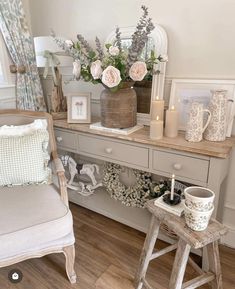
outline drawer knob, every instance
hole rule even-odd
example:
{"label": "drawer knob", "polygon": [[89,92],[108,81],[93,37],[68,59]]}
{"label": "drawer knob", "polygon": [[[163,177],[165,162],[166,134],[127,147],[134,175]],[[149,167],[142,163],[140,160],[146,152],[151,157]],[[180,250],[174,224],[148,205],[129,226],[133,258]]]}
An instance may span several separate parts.
{"label": "drawer knob", "polygon": [[178,163],[175,163],[173,166],[174,169],[177,170],[181,170],[182,168],[182,164]]}
{"label": "drawer knob", "polygon": [[105,152],[108,154],[111,154],[112,152],[112,148],[105,148]]}
{"label": "drawer knob", "polygon": [[57,136],[59,137],[56,137],[56,139],[58,143],[62,142],[63,138],[61,136]]}

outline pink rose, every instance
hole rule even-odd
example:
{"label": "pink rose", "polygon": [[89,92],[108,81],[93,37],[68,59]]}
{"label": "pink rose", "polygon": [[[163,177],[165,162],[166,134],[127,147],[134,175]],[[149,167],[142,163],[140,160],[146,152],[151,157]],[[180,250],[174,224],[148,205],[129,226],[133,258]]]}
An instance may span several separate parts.
{"label": "pink rose", "polygon": [[146,63],[141,61],[138,61],[134,63],[133,64],[130,69],[129,72],[129,76],[130,76],[132,80],[137,81],[142,81],[147,73],[147,70]]}
{"label": "pink rose", "polygon": [[101,76],[103,71],[101,65],[102,67],[102,64],[100,60],[96,60],[95,62],[92,62],[90,70],[91,72],[92,77],[95,79],[99,79]]}
{"label": "pink rose", "polygon": [[66,45],[70,48],[73,47],[74,44],[72,40],[65,40]]}
{"label": "pink rose", "polygon": [[112,66],[108,66],[103,72],[102,77],[102,83],[108,87],[111,88],[117,86],[120,82],[121,80],[120,71],[116,68]]}
{"label": "pink rose", "polygon": [[110,46],[109,51],[110,55],[115,56],[117,56],[119,53],[120,52],[118,47],[114,46]]}

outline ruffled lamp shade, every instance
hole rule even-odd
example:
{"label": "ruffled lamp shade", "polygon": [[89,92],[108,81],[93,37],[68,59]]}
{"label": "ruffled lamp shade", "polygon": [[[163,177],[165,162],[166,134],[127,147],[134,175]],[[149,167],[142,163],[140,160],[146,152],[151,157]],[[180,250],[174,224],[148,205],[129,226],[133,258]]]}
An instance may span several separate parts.
{"label": "ruffled lamp shade", "polygon": [[46,65],[46,58],[43,56],[45,51],[49,51],[55,54],[58,57],[60,64],[57,66],[62,67],[72,67],[73,60],[72,57],[66,55],[64,51],[58,46],[51,36],[42,36],[38,37],[34,37],[34,44],[36,57],[37,67],[45,67]]}

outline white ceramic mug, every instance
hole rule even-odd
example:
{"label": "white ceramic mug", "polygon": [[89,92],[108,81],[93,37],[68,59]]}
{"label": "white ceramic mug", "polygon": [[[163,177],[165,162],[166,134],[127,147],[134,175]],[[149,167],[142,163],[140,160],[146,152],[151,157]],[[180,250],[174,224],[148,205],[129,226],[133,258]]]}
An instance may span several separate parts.
{"label": "white ceramic mug", "polygon": [[187,187],[184,191],[185,199],[185,203],[188,208],[194,210],[202,212],[210,211],[213,207],[213,203],[215,196],[215,195],[213,191],[207,188],[203,187],[191,186],[192,187]]}
{"label": "white ceramic mug", "polygon": [[208,211],[203,212],[199,211],[193,210],[187,207],[185,203],[184,205],[184,211],[185,219],[187,226],[191,229],[195,231],[202,231],[206,229],[209,223],[209,221],[214,209],[214,207],[212,207],[212,209]]}
{"label": "white ceramic mug", "polygon": [[[211,119],[211,113],[208,109],[204,109],[203,104],[197,102],[193,102],[190,109],[188,122],[187,122],[185,138],[187,141],[194,142],[199,142],[202,140],[204,131],[205,131]],[[204,120],[204,112],[208,113],[208,117],[207,121],[205,125],[203,124]]]}

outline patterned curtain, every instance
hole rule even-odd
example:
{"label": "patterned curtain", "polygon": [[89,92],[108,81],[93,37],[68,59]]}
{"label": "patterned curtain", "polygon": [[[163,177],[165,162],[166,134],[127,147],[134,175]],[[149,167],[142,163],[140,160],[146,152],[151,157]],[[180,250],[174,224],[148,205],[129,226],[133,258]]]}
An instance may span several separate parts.
{"label": "patterned curtain", "polygon": [[18,109],[39,111],[40,110],[46,110],[43,94],[35,58],[32,36],[30,34],[23,8],[22,0],[0,0],[0,27],[8,49],[12,59],[17,68],[23,65],[25,68],[25,72],[16,71],[16,85],[17,107]]}

